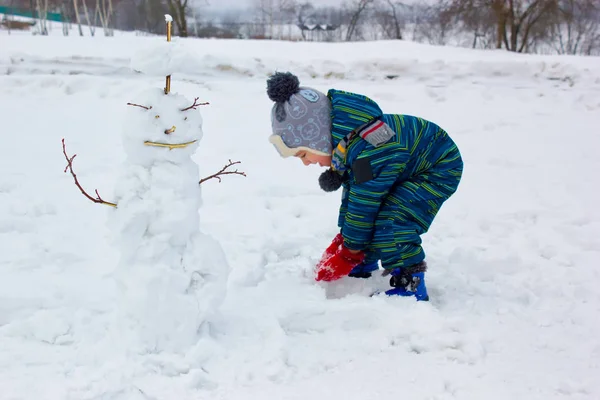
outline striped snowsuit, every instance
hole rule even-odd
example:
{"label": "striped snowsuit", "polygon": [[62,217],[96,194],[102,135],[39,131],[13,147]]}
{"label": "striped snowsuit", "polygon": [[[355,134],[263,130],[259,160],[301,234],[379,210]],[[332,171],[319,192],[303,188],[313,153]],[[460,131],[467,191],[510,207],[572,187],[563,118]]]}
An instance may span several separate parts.
{"label": "striped snowsuit", "polygon": [[[462,174],[463,164],[459,150],[447,133],[434,123],[413,116],[390,114],[383,114],[378,105],[366,96],[330,89],[328,95],[332,103],[332,134],[334,147],[353,130],[377,117],[391,127],[396,134],[385,144],[375,147],[359,136],[351,140],[346,150],[347,179],[344,183],[338,222],[346,247],[355,250],[364,250],[366,254],[365,263],[380,260],[385,269],[410,266],[420,262],[425,258],[420,235],[427,232],[442,204],[457,190]],[[360,183],[355,182],[355,160],[369,158],[373,179]]]}

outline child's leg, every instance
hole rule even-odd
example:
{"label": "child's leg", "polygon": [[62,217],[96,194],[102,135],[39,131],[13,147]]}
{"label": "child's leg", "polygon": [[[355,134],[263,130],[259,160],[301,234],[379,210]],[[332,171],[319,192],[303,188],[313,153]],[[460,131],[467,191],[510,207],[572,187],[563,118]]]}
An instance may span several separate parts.
{"label": "child's leg", "polygon": [[416,202],[408,202],[395,205],[392,215],[392,219],[388,222],[386,227],[389,232],[385,237],[385,241],[379,242],[381,262],[384,269],[389,269],[409,267],[421,263],[425,258],[425,253],[421,244],[422,242],[421,235],[428,231],[429,228],[445,199],[438,199]]}
{"label": "child's leg", "polygon": [[436,214],[439,210],[444,199],[417,202],[409,202],[403,205],[396,205],[394,216],[391,226],[393,233],[394,243],[386,243],[390,251],[380,253],[385,255],[381,261],[386,274],[391,274],[390,281],[391,289],[386,291],[386,295],[413,296],[420,301],[428,301],[429,297],[425,282],[425,274],[427,267],[425,260],[425,253],[421,245],[421,239],[420,235],[427,231]]}
{"label": "child's leg", "polygon": [[[414,296],[419,300],[428,300],[424,274],[426,270],[425,253],[421,245],[421,235],[428,231],[441,206],[456,191],[462,176],[463,164],[459,151],[453,143],[447,139],[449,146],[433,147],[429,154],[425,155],[425,160],[416,166],[425,169],[409,180],[397,186],[390,194],[384,203],[378,218],[378,229],[375,234],[373,246],[378,249],[383,268],[393,276],[389,281],[393,289],[386,291],[388,295]],[[438,157],[437,161],[427,162]]]}
{"label": "child's leg", "polygon": [[[397,186],[387,198],[382,211],[383,216],[393,220],[392,230],[395,247],[395,255],[391,235],[388,234],[385,240],[388,247],[387,257],[382,258],[382,266],[387,269],[407,267],[418,264],[426,257],[421,245],[421,235],[428,231],[434,219],[444,202],[455,193],[462,177],[463,163],[459,151],[452,142],[442,154],[443,158],[435,162],[426,170]],[[432,149],[432,154],[436,154]]]}

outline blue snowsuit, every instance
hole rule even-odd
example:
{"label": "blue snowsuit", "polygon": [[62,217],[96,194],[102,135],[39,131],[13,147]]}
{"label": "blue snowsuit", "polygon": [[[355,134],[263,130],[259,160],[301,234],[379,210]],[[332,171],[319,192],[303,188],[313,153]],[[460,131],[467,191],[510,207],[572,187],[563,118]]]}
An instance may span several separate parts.
{"label": "blue snowsuit", "polygon": [[[396,134],[386,143],[375,147],[359,136],[355,136],[348,144],[346,151],[347,178],[342,185],[343,190],[338,222],[346,247],[353,250],[363,250],[366,254],[365,264],[380,260],[384,269],[409,267],[423,261],[425,257],[420,236],[428,230],[441,205],[456,191],[462,175],[463,163],[458,148],[445,131],[434,123],[410,115],[384,114],[374,101],[363,95],[331,89],[327,92],[332,105],[332,134],[334,147],[353,130],[374,119],[379,119],[387,124]],[[364,159],[368,160],[373,179],[356,183],[357,164],[364,169]]]}

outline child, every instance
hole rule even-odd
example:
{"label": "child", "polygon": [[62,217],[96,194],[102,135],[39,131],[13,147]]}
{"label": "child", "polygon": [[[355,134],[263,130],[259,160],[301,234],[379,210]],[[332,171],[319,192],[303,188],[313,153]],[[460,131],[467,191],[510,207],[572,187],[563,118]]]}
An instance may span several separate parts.
{"label": "child", "polygon": [[343,188],[338,220],[340,231],[326,250],[316,268],[316,280],[332,281],[345,276],[368,279],[381,261],[385,276],[391,273],[389,295],[415,296],[417,300],[428,301],[424,277],[427,267],[420,236],[428,230],[441,205],[456,191],[462,175],[463,163],[458,148],[445,131],[433,123],[417,117],[398,114],[384,114],[375,102],[363,95],[332,89],[326,95],[316,90],[300,86],[298,78],[288,72],[274,74],[267,81],[267,94],[275,104],[271,110],[272,134],[269,140],[283,157],[299,157],[305,165],[315,164],[331,167],[318,178],[321,188],[328,192]]}

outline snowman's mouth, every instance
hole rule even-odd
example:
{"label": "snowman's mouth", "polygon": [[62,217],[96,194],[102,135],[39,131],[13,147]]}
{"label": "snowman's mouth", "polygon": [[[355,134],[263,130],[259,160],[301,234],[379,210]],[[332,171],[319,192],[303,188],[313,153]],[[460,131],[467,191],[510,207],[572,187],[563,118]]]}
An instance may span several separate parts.
{"label": "snowman's mouth", "polygon": [[146,141],[143,143],[148,146],[161,147],[166,147],[170,149],[180,148],[184,148],[190,145],[195,143],[197,140],[193,140],[193,141],[177,144],[160,143],[156,142]]}

